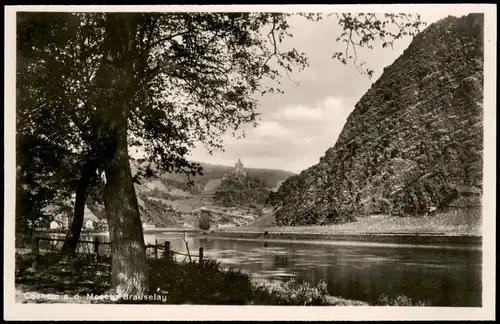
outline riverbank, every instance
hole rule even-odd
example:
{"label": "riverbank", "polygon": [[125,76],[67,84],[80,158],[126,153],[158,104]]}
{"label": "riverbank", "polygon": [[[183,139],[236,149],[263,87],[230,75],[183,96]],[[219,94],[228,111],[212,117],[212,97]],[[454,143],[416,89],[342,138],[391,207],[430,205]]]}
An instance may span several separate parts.
{"label": "riverbank", "polygon": [[482,214],[475,212],[468,213],[461,211],[452,211],[431,216],[417,217],[402,217],[383,215],[358,216],[356,221],[342,224],[299,226],[276,226],[273,221],[273,215],[267,215],[259,219],[255,222],[247,226],[238,228],[238,231],[247,231],[266,230],[270,232],[296,232],[312,234],[367,234],[371,233],[376,234],[421,234],[471,236],[480,236],[482,232]]}
{"label": "riverbank", "polygon": [[304,240],[327,241],[343,241],[373,243],[423,245],[465,245],[478,247],[482,245],[481,224],[481,215],[468,215],[457,213],[447,213],[433,216],[415,218],[388,216],[383,215],[360,217],[354,222],[335,225],[313,226],[274,226],[260,227],[252,226],[214,230],[210,235],[216,237],[259,240],[266,239],[273,240]]}
{"label": "riverbank", "polygon": [[213,260],[206,260],[202,263],[194,262],[178,262],[167,259],[148,259],[150,282],[149,292],[155,292],[145,296],[136,296],[132,299],[116,300],[110,290],[111,269],[109,260],[103,260],[97,265],[87,254],[75,259],[75,263],[59,263],[57,253],[46,254],[40,261],[36,272],[31,266],[33,259],[30,253],[18,253],[16,257],[16,303],[42,303],[105,304],[122,303],[145,304],[189,304],[212,305],[296,305],[306,306],[311,305],[322,306],[357,306],[370,305],[366,302],[346,299],[329,295],[324,282],[314,286],[306,282],[300,283],[291,280],[281,285],[273,286],[255,283],[245,274],[235,269],[224,270],[220,268],[220,264]]}
{"label": "riverbank", "polygon": [[331,234],[276,232],[262,231],[258,232],[242,231],[233,231],[215,232],[204,235],[208,237],[219,238],[225,238],[239,240],[279,241],[314,242],[323,243],[342,242],[356,244],[356,243],[373,244],[390,244],[416,246],[416,245],[427,246],[437,246],[441,247],[446,246],[458,246],[480,248],[482,245],[482,236],[458,235],[418,234],[398,234],[394,233],[384,234]]}

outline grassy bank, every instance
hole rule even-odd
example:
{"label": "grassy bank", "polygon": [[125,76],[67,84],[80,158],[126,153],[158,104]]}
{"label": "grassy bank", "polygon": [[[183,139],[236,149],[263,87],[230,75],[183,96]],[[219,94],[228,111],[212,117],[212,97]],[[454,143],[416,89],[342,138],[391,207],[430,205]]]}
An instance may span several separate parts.
{"label": "grassy bank", "polygon": [[354,222],[336,225],[312,226],[275,226],[271,221],[271,215],[266,215],[264,219],[259,220],[245,227],[218,229],[207,235],[215,237],[251,240],[289,240],[340,241],[391,244],[426,245],[452,245],[480,247],[482,243],[481,228],[481,214],[477,213],[452,212],[432,216],[420,217],[401,217],[380,215],[360,217]]}
{"label": "grassy bank", "polygon": [[150,295],[159,296],[156,300],[133,299],[117,301],[107,297],[110,287],[110,260],[103,259],[98,265],[92,261],[92,256],[83,254],[70,263],[60,263],[58,254],[52,253],[44,254],[36,271],[31,268],[33,257],[28,253],[16,255],[16,302],[25,303],[98,303],[175,304],[238,305],[351,305],[369,305],[365,302],[349,300],[328,295],[324,281],[315,286],[305,283],[299,283],[292,280],[281,285],[273,286],[254,283],[249,276],[233,269],[223,270],[218,262],[207,260],[201,264],[197,262],[177,262],[165,259],[148,259],[150,274]]}
{"label": "grassy bank", "polygon": [[[358,217],[355,222],[335,225],[315,226],[275,226],[270,218],[267,222],[258,221],[245,227],[239,227],[237,231],[259,231],[266,230],[269,232],[292,233],[317,234],[394,234],[424,234],[447,235],[465,235],[476,236],[481,235],[481,222],[482,214],[475,212],[468,213],[464,211],[453,211],[432,216],[422,217],[403,217],[379,215],[373,216]],[[224,231],[231,231],[230,228]]]}

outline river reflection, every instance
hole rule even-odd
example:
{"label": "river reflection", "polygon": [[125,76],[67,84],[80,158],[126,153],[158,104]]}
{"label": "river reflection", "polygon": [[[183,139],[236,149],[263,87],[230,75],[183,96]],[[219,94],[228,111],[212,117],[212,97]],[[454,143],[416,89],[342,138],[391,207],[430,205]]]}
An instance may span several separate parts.
{"label": "river reflection", "polygon": [[[191,254],[198,254],[199,247],[204,247],[204,257],[219,260],[224,267],[239,268],[256,280],[262,280],[269,283],[283,282],[292,277],[314,283],[322,279],[327,281],[329,292],[334,295],[350,299],[369,301],[375,300],[384,293],[392,297],[403,294],[417,300],[429,300],[434,306],[481,306],[482,283],[481,278],[482,259],[480,249],[450,249],[415,247],[355,245],[342,245],[251,241],[206,237],[186,237]],[[161,243],[167,240],[171,242],[171,248],[176,251],[186,253],[186,247],[181,234],[169,233],[145,234],[146,244],[154,244],[156,240]],[[181,260],[185,257],[177,256]]]}

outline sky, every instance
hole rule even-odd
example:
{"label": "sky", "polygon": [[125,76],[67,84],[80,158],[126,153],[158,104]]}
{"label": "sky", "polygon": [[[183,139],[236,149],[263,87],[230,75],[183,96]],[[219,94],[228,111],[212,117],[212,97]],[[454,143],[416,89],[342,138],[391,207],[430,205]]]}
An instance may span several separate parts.
{"label": "sky", "polygon": [[[333,147],[349,115],[358,101],[381,75],[384,68],[394,62],[408,46],[412,39],[408,37],[395,42],[393,48],[379,46],[372,49],[358,50],[358,62],[366,62],[366,66],[375,72],[370,80],[366,75],[360,74],[353,64],[344,65],[331,58],[334,51],[343,49],[342,44],[336,43],[335,39],[339,34],[340,29],[335,18],[312,22],[297,17],[290,21],[291,30],[294,36],[282,44],[286,48],[296,47],[299,52],[305,52],[309,60],[309,67],[301,72],[291,73],[291,81],[285,76],[282,80],[281,88],[286,93],[258,96],[260,117],[258,127],[254,128],[250,126],[245,128],[246,138],[236,139],[229,134],[224,137],[224,152],[216,151],[211,155],[201,144],[189,154],[191,160],[215,164],[234,165],[239,158],[246,167],[281,169],[297,173],[317,163],[328,148]],[[460,17],[471,12],[465,8],[458,7],[454,10],[441,11],[437,10],[419,11],[422,20],[430,24],[451,15]]]}

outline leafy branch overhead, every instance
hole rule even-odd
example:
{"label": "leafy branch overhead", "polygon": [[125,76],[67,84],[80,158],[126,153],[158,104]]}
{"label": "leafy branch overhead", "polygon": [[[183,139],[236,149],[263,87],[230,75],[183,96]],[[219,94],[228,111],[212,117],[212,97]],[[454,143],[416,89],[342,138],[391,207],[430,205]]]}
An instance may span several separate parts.
{"label": "leafy branch overhead", "polygon": [[372,13],[358,13],[356,14],[346,13],[335,14],[342,29],[341,35],[336,38],[336,42],[342,42],[346,44],[345,52],[335,52],[332,57],[345,64],[352,60],[359,71],[371,78],[374,72],[372,69],[367,68],[361,69],[367,62],[357,63],[358,56],[356,48],[364,48],[373,49],[376,43],[381,43],[382,48],[389,46],[393,47],[393,42],[406,36],[413,36],[420,32],[420,27],[425,27],[426,23],[421,21],[419,14],[391,13],[380,14]]}

